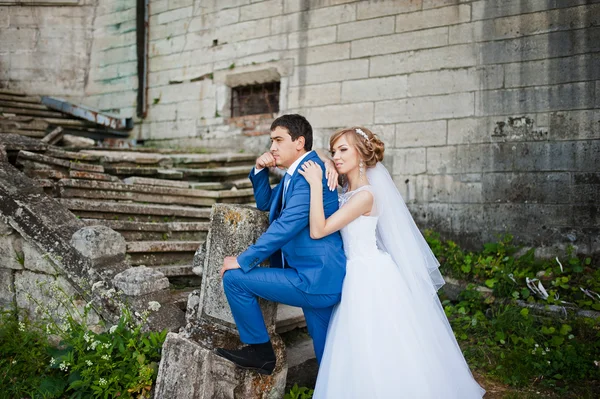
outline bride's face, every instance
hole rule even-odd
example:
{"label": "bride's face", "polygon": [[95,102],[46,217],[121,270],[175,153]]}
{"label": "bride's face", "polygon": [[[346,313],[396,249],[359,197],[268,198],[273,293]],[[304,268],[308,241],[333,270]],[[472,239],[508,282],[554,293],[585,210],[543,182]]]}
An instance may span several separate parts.
{"label": "bride's face", "polygon": [[353,143],[349,142],[347,138],[347,134],[344,134],[337,140],[333,144],[331,151],[333,159],[336,169],[339,174],[346,174],[359,167],[359,155]]}

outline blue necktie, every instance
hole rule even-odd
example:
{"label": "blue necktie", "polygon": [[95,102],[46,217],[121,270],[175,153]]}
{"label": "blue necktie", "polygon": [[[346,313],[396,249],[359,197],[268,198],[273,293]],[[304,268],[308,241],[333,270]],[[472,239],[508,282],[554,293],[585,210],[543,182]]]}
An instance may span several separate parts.
{"label": "blue necktie", "polygon": [[289,181],[291,178],[291,176],[287,173],[286,173],[283,180],[283,194],[282,207],[284,207],[286,202],[286,194],[289,183]]}
{"label": "blue necktie", "polygon": [[[289,183],[290,178],[292,177],[287,173],[285,173],[283,181],[283,185],[282,204],[282,210],[285,205],[286,198],[286,194]],[[285,268],[285,259],[283,253],[283,251],[281,251],[282,268]]]}

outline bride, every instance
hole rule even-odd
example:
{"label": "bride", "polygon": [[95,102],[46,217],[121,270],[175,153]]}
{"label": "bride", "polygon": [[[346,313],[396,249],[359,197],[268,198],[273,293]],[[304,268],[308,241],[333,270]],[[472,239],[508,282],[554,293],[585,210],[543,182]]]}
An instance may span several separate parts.
{"label": "bride", "polygon": [[383,159],[384,143],[364,126],[337,131],[329,141],[336,170],[347,179],[340,200],[341,209],[325,220],[322,199],[322,171],[319,165],[311,161],[304,163],[300,172],[310,184],[310,238],[318,239],[341,229],[347,261],[347,270],[340,304],[335,308],[329,326],[324,354],[321,362],[314,395],[314,399],[369,398],[427,398],[460,399],[481,398],[485,392],[474,379],[456,341],[437,294],[444,281],[438,269],[439,264],[419,231],[385,167],[379,162]]}

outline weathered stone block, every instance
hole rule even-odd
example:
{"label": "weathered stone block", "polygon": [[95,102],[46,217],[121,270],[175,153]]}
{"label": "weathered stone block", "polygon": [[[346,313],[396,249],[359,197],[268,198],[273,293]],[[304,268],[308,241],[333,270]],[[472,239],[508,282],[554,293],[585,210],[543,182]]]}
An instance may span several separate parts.
{"label": "weathered stone block", "polygon": [[118,274],[113,278],[113,282],[116,287],[123,291],[124,295],[134,296],[138,296],[159,291],[169,287],[169,282],[163,273],[157,271],[142,265],[143,266],[133,267],[128,269]]}
{"label": "weathered stone block", "polygon": [[448,28],[437,28],[429,29],[417,32],[411,32],[372,38],[357,40],[352,42],[351,53],[353,58],[401,52],[420,49],[443,46],[447,44],[448,36]]}
{"label": "weathered stone block", "polygon": [[368,60],[364,59],[358,60],[348,60],[331,62],[315,65],[301,66],[296,69],[296,73],[292,76],[290,84],[292,86],[316,84],[330,82],[340,82],[345,80],[365,78],[368,76]]}
{"label": "weathered stone block", "polygon": [[15,305],[14,278],[13,274],[13,270],[9,269],[0,268],[0,309],[5,310],[12,310]]}
{"label": "weathered stone block", "polygon": [[383,1],[365,3],[361,2],[357,4],[357,19],[369,19],[381,16],[399,14],[419,10],[422,6],[422,0],[409,0],[400,2],[393,0],[385,0]]}
{"label": "weathered stone block", "polygon": [[23,243],[24,268],[32,271],[39,272],[53,275],[58,273],[54,265],[50,260],[49,256],[45,256],[41,254],[39,250],[35,245],[25,241]]}
{"label": "weathered stone block", "polygon": [[401,98],[407,97],[407,75],[397,76],[381,78],[362,79],[358,80],[346,81],[342,83],[342,90],[341,103],[347,103],[373,101],[377,101]]}
{"label": "weathered stone block", "polygon": [[400,100],[382,101],[375,104],[375,123],[381,123],[408,122],[452,118],[458,118],[474,115],[474,93],[459,93],[438,96],[410,98]]}
{"label": "weathered stone block", "polygon": [[305,57],[298,57],[298,62],[306,65],[341,60],[350,58],[350,43],[336,43],[315,47],[310,47],[307,49]]}
{"label": "weathered stone block", "polygon": [[14,282],[16,294],[16,304],[20,311],[26,311],[33,319],[42,310],[47,311],[55,320],[60,320],[66,313],[70,305],[69,300],[77,297],[77,292],[64,277],[56,277],[46,274],[33,272],[26,270],[15,272],[14,278]]}
{"label": "weathered stone block", "polygon": [[105,226],[98,225],[84,227],[74,233],[71,239],[71,245],[84,256],[92,260],[97,266],[106,261],[112,261],[116,259],[124,259],[126,248],[126,243],[124,238],[117,232]]}
{"label": "weathered stone block", "polygon": [[0,263],[1,267],[18,270],[23,269],[23,255],[22,240],[20,236],[16,234],[6,235],[0,236]]}
{"label": "weathered stone block", "polygon": [[373,123],[373,103],[357,103],[355,104],[335,105],[310,108],[304,112],[305,117],[309,120],[314,127],[321,128],[338,128],[356,125],[361,125]]}
{"label": "weathered stone block", "polygon": [[420,203],[436,202],[449,203],[482,203],[482,182],[462,182],[459,175],[421,175],[416,177],[416,200]]}
{"label": "weathered stone block", "polygon": [[519,63],[513,63],[505,65],[505,88],[518,87],[548,85],[591,80],[600,80],[600,64],[594,61],[594,54],[583,54],[570,57],[546,59]]}
{"label": "weathered stone block", "polygon": [[[470,21],[470,14],[471,10],[470,5],[453,5],[453,6],[421,11],[408,14],[401,14],[396,17],[396,32],[404,32],[436,27],[443,25],[452,25]],[[452,1],[451,4],[456,2]]]}
{"label": "weathered stone block", "polygon": [[283,5],[280,1],[276,0],[272,0],[268,1],[262,1],[262,2],[240,7],[239,9],[240,15],[240,21],[243,21],[259,19],[259,20],[275,16],[282,14],[283,10]]}
{"label": "weathered stone block", "polygon": [[574,0],[564,1],[544,0],[540,1],[516,3],[511,1],[502,1],[492,2],[484,0],[478,1],[472,3],[472,20],[490,19],[519,14],[528,14],[556,8],[566,8],[590,3],[588,0]]}
{"label": "weathered stone block", "polygon": [[[258,398],[278,398],[283,397],[287,372],[285,353],[278,338],[276,353],[278,357],[278,365],[273,374],[269,376],[264,376],[237,368],[233,363],[218,356],[209,348],[192,340],[169,332],[163,346],[161,360],[156,385],[155,398],[160,399],[176,398],[181,399],[243,398],[247,399]],[[218,344],[222,344],[222,337],[215,337]]]}
{"label": "weathered stone block", "polygon": [[312,28],[335,25],[356,20],[356,7],[352,4],[343,5],[345,4],[335,6],[317,9],[310,9],[308,12],[308,27]]}
{"label": "weathered stone block", "polygon": [[[266,214],[250,207],[238,206],[223,204],[215,204],[212,210],[210,231],[206,241],[206,254],[203,271],[202,288],[203,301],[200,305],[197,316],[202,319],[210,320],[233,330],[235,325],[223,288],[220,272],[225,256],[237,256],[259,237],[268,228],[268,218]],[[274,325],[276,314],[276,304],[264,302],[263,313],[267,326]]]}
{"label": "weathered stone block", "polygon": [[338,25],[337,28],[337,41],[342,42],[365,38],[391,34],[394,32],[394,17],[390,17],[376,18],[363,21],[352,22]]}
{"label": "weathered stone block", "polygon": [[594,102],[595,94],[595,81],[578,83],[528,88],[481,91],[476,93],[476,107],[477,115],[507,115],[537,112],[556,111],[576,109],[586,109]]}
{"label": "weathered stone block", "polygon": [[490,203],[510,202],[517,203],[541,203],[545,204],[554,203],[571,203],[571,195],[574,195],[571,185],[571,177],[570,173],[487,173],[483,175],[483,202]]}
{"label": "weathered stone block", "polygon": [[427,172],[426,163],[426,148],[417,148],[415,149],[394,149],[392,152],[394,158],[393,173],[395,175],[415,175]]}
{"label": "weathered stone block", "polygon": [[445,145],[446,141],[447,121],[434,121],[432,122],[421,122],[397,124],[394,144],[396,148],[415,147],[423,147]]}
{"label": "weathered stone block", "polygon": [[311,29],[305,31],[293,32],[288,35],[288,49],[296,49],[304,47],[309,47],[333,43],[336,41],[336,30],[335,26],[330,26],[321,28]]}
{"label": "weathered stone block", "polygon": [[479,56],[481,64],[493,64],[515,62],[520,62],[539,59],[560,57],[578,54],[596,52],[600,51],[600,28],[590,28],[571,31],[555,32],[513,39],[497,41],[485,42],[479,45]]}
{"label": "weathered stone block", "polygon": [[337,82],[318,85],[300,86],[292,87],[288,90],[288,108],[293,109],[301,107],[308,107],[335,104],[339,103],[341,98],[341,83]]}

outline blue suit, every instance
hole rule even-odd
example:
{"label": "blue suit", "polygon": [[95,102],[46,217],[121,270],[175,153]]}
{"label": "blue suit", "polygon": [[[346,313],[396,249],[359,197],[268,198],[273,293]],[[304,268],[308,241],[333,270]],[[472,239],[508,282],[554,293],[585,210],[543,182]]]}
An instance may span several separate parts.
{"label": "blue suit", "polygon": [[[271,190],[267,168],[255,174],[253,169],[249,177],[253,185],[257,209],[270,211],[270,226],[257,241],[236,258],[242,269],[226,271],[223,279],[225,290],[242,342],[249,344],[268,342],[269,338],[257,300],[258,297],[303,308],[309,332],[313,339],[317,360],[321,360],[328,325],[334,305],[339,303],[346,263],[340,234],[337,232],[318,240],[311,239],[309,227],[310,189],[308,182],[297,172],[305,161],[311,160],[317,163],[324,169],[324,165],[315,152],[311,152],[303,160],[290,179],[283,204],[283,181]],[[328,190],[326,179],[323,179],[323,199],[326,219],[339,209],[337,192]],[[261,268],[255,267],[270,257],[271,268]],[[286,265],[282,265],[282,252]]]}

